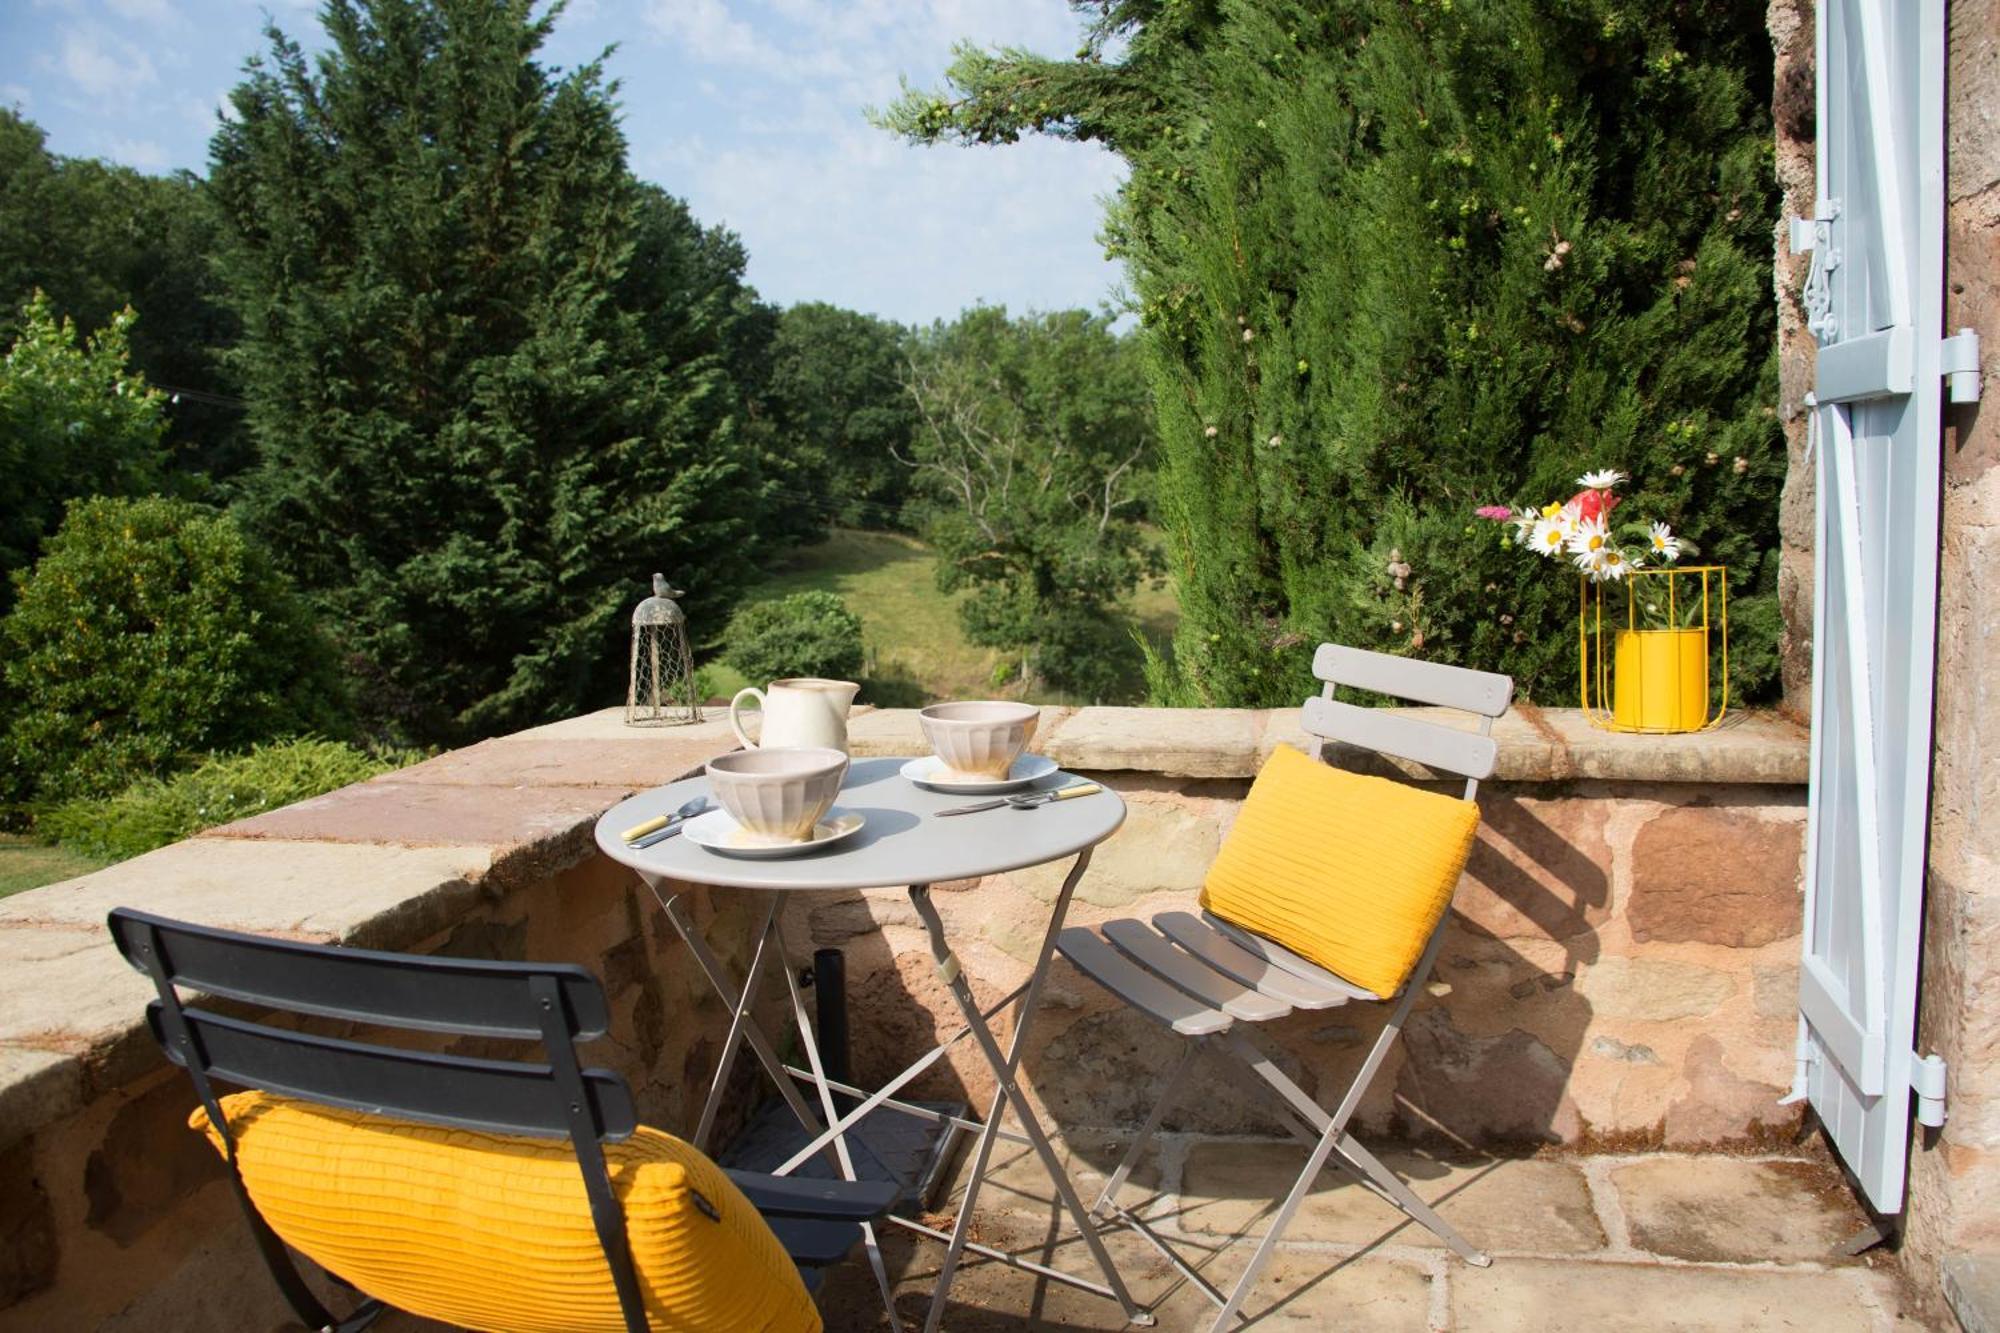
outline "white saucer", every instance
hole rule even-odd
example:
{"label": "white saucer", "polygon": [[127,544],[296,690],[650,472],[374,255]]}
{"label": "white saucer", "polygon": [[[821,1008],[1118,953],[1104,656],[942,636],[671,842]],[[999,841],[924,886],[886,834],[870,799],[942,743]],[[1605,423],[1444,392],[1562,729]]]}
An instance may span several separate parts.
{"label": "white saucer", "polygon": [[1014,761],[1006,779],[967,776],[943,777],[946,770],[942,760],[934,754],[911,760],[900,769],[901,776],[918,786],[952,794],[984,794],[1010,791],[1026,787],[1057,771],[1058,765],[1047,756],[1023,754]]}
{"label": "white saucer", "polygon": [[829,810],[825,819],[815,826],[811,839],[805,842],[770,845],[739,841],[746,835],[737,820],[725,810],[717,809],[688,820],[681,834],[687,841],[712,853],[747,859],[776,859],[817,852],[849,838],[864,826],[864,817],[858,813]]}

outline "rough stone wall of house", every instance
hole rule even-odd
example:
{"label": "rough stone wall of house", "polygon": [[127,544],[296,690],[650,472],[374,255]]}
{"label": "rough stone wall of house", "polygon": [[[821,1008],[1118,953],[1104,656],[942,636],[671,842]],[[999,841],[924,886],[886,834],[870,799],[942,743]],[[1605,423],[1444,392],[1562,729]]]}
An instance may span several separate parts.
{"label": "rough stone wall of house", "polygon": [[1995,607],[2000,605],[2000,342],[2000,0],[1956,0],[1948,6],[1946,326],[1978,329],[1983,345],[1983,403],[1946,408],[1932,828],[1918,1050],[1940,1053],[1949,1063],[1949,1120],[1942,1130],[1918,1134],[1912,1156],[1904,1260],[1920,1289],[1936,1292],[1939,1261],[1951,1252],[2000,1252],[2000,705],[2000,643],[1995,640]]}
{"label": "rough stone wall of house", "polygon": [[1781,652],[1784,707],[1802,720],[1810,713],[1811,649],[1813,614],[1814,479],[1805,459],[1807,418],[1803,400],[1813,382],[1816,348],[1806,329],[1802,295],[1811,256],[1792,254],[1786,219],[1811,216],[1815,192],[1815,143],[1814,6],[1812,0],[1771,0],[1767,20],[1776,60],[1772,111],[1776,133],[1775,168],[1782,195],[1781,214],[1774,227],[1774,294],[1778,311],[1779,400],[1777,407],[1785,438],[1789,467],[1780,507],[1780,605],[1784,623]]}

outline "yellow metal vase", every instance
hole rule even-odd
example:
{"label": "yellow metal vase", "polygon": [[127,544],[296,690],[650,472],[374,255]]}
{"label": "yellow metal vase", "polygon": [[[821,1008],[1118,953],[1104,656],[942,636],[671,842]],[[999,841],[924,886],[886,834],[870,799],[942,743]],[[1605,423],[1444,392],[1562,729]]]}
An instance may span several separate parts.
{"label": "yellow metal vase", "polygon": [[1718,724],[1728,709],[1727,575],[1724,566],[1667,567],[1632,572],[1607,595],[1606,584],[1582,580],[1579,643],[1582,707],[1591,724],[1606,730],[1658,734],[1696,732]]}
{"label": "yellow metal vase", "polygon": [[1612,721],[1621,730],[1655,732],[1684,732],[1700,730],[1709,722],[1709,633],[1703,628],[1656,630],[1617,630],[1614,641]]}

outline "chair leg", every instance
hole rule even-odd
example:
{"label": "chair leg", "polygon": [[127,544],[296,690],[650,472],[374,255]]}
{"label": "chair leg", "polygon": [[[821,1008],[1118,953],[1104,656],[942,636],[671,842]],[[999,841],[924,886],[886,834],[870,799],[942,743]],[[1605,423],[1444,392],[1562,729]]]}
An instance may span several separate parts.
{"label": "chair leg", "polygon": [[1403,1181],[1385,1166],[1351,1134],[1342,1132],[1335,1150],[1353,1169],[1371,1179],[1382,1191],[1386,1192],[1402,1211],[1435,1234],[1466,1262],[1479,1267],[1491,1266],[1491,1258],[1476,1248],[1418,1197]]}
{"label": "chair leg", "polygon": [[1107,1210],[1114,1206],[1116,1194],[1123,1185],[1138,1157],[1157,1131],[1166,1110],[1181,1089],[1198,1053],[1198,1047],[1190,1041],[1168,1076],[1147,1119],[1117,1166],[1090,1210],[1092,1218],[1101,1218]]}
{"label": "chair leg", "polygon": [[1210,1328],[1212,1333],[1222,1333],[1239,1314],[1243,1304],[1261,1272],[1272,1256],[1279,1240],[1335,1146],[1336,1134],[1330,1131],[1322,1135],[1247,1267],[1239,1277],[1228,1298]]}
{"label": "chair leg", "polygon": [[[1471,1265],[1487,1267],[1492,1261],[1426,1205],[1414,1192],[1345,1129],[1345,1116],[1329,1116],[1276,1066],[1234,1032],[1235,1040],[1225,1045],[1228,1052],[1255,1072],[1284,1106],[1308,1120],[1334,1147],[1337,1163],[1415,1221],[1424,1226]],[[1342,1107],[1344,1112],[1359,1100],[1351,1090]]]}

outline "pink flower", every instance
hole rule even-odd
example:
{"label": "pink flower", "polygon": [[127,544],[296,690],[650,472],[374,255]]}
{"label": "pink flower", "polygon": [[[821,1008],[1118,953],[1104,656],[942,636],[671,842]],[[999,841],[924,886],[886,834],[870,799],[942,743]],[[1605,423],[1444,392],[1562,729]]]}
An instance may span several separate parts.
{"label": "pink flower", "polygon": [[1474,512],[1478,517],[1494,521],[1509,521],[1514,517],[1513,512],[1509,507],[1497,505],[1479,506]]}

